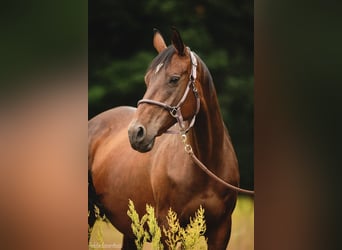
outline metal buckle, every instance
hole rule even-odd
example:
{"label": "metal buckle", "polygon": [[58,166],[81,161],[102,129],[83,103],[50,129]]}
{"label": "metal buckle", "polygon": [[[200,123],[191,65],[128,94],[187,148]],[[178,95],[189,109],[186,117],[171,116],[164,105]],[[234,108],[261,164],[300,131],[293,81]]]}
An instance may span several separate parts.
{"label": "metal buckle", "polygon": [[179,107],[171,107],[170,111],[169,111],[171,115],[172,116],[176,118],[177,116],[178,118],[178,113]]}
{"label": "metal buckle", "polygon": [[198,91],[196,87],[194,82],[192,82],[192,90],[196,98],[198,98],[199,94],[198,95]]}

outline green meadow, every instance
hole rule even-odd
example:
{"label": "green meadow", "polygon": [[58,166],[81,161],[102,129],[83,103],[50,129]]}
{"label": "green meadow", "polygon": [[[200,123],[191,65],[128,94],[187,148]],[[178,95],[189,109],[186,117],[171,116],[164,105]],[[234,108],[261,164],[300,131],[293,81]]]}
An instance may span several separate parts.
{"label": "green meadow", "polygon": [[[239,196],[236,207],[233,213],[233,217],[231,238],[227,250],[254,250],[254,199],[246,196]],[[97,221],[94,226],[91,236],[89,246],[89,250],[117,249],[121,249],[122,234],[115,229],[111,224],[100,221]],[[147,243],[144,246],[144,250],[152,250],[151,244]]]}

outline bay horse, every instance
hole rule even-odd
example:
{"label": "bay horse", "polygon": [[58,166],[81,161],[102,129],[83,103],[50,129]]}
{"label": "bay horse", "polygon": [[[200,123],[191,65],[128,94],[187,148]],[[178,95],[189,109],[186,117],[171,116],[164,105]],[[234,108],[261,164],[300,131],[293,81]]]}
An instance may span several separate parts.
{"label": "bay horse", "polygon": [[[138,107],[115,107],[96,116],[89,121],[88,134],[89,188],[90,202],[97,204],[113,225],[124,235],[122,249],[136,249],[127,211],[129,198],[134,202],[136,210],[140,215],[145,214],[146,203],[154,207],[159,225],[167,227],[166,215],[170,207],[178,214],[181,225],[185,226],[201,204],[205,211],[205,217],[207,229],[205,234],[209,250],[221,250],[226,249],[231,233],[231,215],[236,205],[237,193],[211,178],[196,165],[184,148],[184,144],[179,134],[187,138],[187,145],[203,164],[223,180],[235,186],[239,185],[239,174],[237,158],[229,135],[222,118],[216,92],[210,72],[202,60],[184,44],[178,30],[172,29],[172,44],[168,47],[159,31],[154,31],[153,44],[158,53],[148,68],[145,78],[147,89],[142,100],[138,101]],[[95,221],[90,220],[91,227]]]}

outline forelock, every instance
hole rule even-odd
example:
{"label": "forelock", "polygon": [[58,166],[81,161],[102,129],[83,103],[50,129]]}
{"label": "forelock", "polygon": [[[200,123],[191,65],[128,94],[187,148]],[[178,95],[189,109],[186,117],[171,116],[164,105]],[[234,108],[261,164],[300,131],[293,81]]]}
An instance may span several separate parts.
{"label": "forelock", "polygon": [[161,67],[166,67],[170,64],[172,56],[175,52],[175,50],[173,46],[171,44],[170,46],[156,56],[151,63],[148,69],[148,71],[152,70],[153,71],[158,72]]}

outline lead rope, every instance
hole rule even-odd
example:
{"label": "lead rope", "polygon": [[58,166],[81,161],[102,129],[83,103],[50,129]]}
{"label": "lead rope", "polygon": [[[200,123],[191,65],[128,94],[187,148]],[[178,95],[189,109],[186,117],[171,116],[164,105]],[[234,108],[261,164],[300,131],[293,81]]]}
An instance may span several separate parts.
{"label": "lead rope", "polygon": [[247,194],[254,195],[254,191],[243,189],[235,186],[226,182],[217,176],[206,167],[195,155],[190,144],[187,143],[187,136],[185,133],[181,133],[181,136],[184,147],[185,152],[189,154],[194,162],[208,175],[213,178],[217,181],[229,188],[238,192]]}

